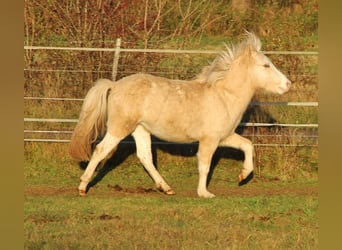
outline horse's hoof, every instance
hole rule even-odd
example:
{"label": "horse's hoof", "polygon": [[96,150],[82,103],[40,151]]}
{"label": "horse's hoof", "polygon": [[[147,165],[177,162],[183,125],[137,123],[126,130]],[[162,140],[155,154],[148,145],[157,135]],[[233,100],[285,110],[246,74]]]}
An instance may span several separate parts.
{"label": "horse's hoof", "polygon": [[242,174],[241,172],[238,176],[238,180],[239,186],[240,184],[243,180],[244,179]]}
{"label": "horse's hoof", "polygon": [[86,191],[84,190],[78,190],[79,192],[79,196],[83,197],[86,196]]}
{"label": "horse's hoof", "polygon": [[215,195],[209,192],[204,192],[206,193],[198,193],[198,196],[201,198],[214,198],[215,196]]}
{"label": "horse's hoof", "polygon": [[174,190],[170,189],[164,192],[164,193],[168,195],[175,195],[176,194]]}
{"label": "horse's hoof", "polygon": [[238,176],[238,185],[241,186],[246,184],[253,179],[254,174],[253,171],[245,178],[244,179],[242,174],[241,172]]}

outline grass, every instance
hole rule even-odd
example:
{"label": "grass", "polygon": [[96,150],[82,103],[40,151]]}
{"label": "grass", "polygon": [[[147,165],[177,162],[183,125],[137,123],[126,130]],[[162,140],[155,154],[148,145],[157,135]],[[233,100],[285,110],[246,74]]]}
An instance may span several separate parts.
{"label": "grass", "polygon": [[80,198],[73,195],[40,196],[34,197],[26,196],[24,209],[25,213],[24,225],[25,249],[174,249],[317,249],[318,245],[317,239],[318,233],[317,210],[318,202],[317,197],[285,195],[261,196],[247,198],[243,197],[226,197],[207,200],[189,197],[171,196],[138,196],[132,195],[118,196],[106,194],[98,195],[94,194],[86,198]]}
{"label": "grass", "polygon": [[[281,163],[276,166],[262,166],[261,176],[256,175],[253,181],[242,187],[237,186],[237,177],[243,158],[238,151],[218,151],[215,156],[215,168],[208,188],[218,196],[213,199],[199,199],[195,193],[198,179],[195,155],[192,149],[184,148],[167,152],[165,148],[156,150],[159,171],[176,191],[176,196],[167,196],[154,190],[154,184],[138,161],[132,148],[123,148],[119,153],[125,160],[117,166],[114,159],[107,167],[108,171],[90,190],[86,198],[77,197],[77,186],[83,170],[70,160],[67,153],[67,144],[25,143],[24,237],[25,241],[25,249],[250,249],[318,249],[318,219],[317,170],[303,165],[301,174],[298,170],[299,166],[290,168],[290,161],[283,163],[287,172],[282,173]],[[272,158],[284,151],[280,149],[274,153],[259,150],[259,162],[264,164],[277,161]],[[220,157],[224,154],[229,157]]]}

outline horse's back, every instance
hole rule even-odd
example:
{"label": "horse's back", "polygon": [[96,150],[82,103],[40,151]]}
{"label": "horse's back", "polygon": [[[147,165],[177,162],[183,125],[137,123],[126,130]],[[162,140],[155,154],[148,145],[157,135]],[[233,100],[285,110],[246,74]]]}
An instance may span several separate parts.
{"label": "horse's back", "polygon": [[115,82],[113,91],[116,98],[123,98],[127,101],[127,100],[131,100],[134,102],[143,99],[144,103],[153,102],[154,106],[159,99],[164,103],[175,100],[179,103],[189,100],[191,102],[203,96],[203,84],[192,81],[173,80],[162,77],[156,76],[149,74],[137,73],[139,74],[134,74],[121,79],[119,81]]}
{"label": "horse's back", "polygon": [[[219,107],[214,103],[220,99],[214,98],[209,87],[202,83],[191,81],[185,81],[173,80],[147,74],[134,74],[117,81],[111,95],[112,121],[115,123],[115,127],[129,126],[129,127],[140,124],[153,134],[162,139],[173,141],[196,141],[208,128],[213,126],[211,116],[216,112]],[[118,124],[122,122],[126,124]]]}

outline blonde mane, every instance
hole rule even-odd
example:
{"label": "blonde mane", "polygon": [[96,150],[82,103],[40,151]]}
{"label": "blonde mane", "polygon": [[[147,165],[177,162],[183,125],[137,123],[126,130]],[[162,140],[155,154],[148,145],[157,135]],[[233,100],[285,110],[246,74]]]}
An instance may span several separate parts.
{"label": "blonde mane", "polygon": [[196,81],[198,81],[201,83],[205,83],[209,85],[213,85],[218,81],[224,78],[226,74],[229,70],[232,63],[237,57],[244,53],[246,49],[251,48],[256,51],[261,51],[261,42],[259,38],[255,34],[250,32],[246,32],[246,38],[237,46],[224,44],[225,50],[221,51],[210,65],[203,68],[201,73],[196,77]]}

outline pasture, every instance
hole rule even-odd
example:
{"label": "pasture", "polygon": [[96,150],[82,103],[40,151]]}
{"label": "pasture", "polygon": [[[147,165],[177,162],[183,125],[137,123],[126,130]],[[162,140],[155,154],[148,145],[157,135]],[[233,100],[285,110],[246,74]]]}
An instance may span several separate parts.
{"label": "pasture", "polygon": [[[197,197],[196,190],[198,175],[195,153],[196,147],[183,145],[178,147],[166,146],[155,146],[154,151],[159,171],[174,188],[176,195],[168,196],[157,191],[152,180],[144,170],[135,154],[135,147],[130,144],[121,144],[116,157],[95,173],[96,182],[86,197],[79,197],[77,187],[83,169],[69,159],[67,144],[41,143],[25,143],[24,235],[26,249],[318,249],[318,207],[317,168],[304,163],[308,161],[304,157],[301,164],[298,160],[299,150],[288,152],[288,161],[282,164],[281,157],[277,165],[258,157],[262,172],[255,172],[255,178],[245,186],[237,187],[237,174],[241,167],[243,157],[240,151],[227,149],[218,149],[214,157],[213,171],[208,188],[218,196],[212,199],[202,199]],[[257,148],[258,155],[270,156],[280,151],[274,148],[265,149]],[[280,166],[291,163],[290,155],[297,160],[297,165],[283,173]],[[288,150],[282,149],[283,154]]]}

